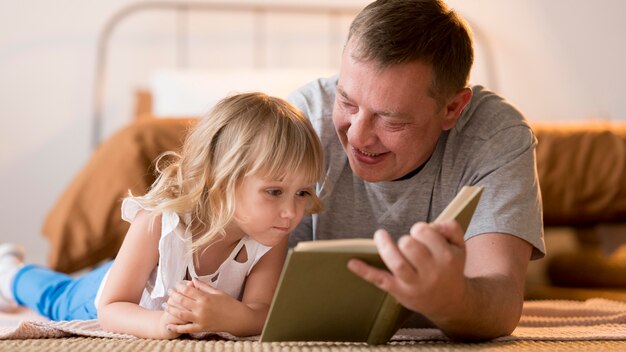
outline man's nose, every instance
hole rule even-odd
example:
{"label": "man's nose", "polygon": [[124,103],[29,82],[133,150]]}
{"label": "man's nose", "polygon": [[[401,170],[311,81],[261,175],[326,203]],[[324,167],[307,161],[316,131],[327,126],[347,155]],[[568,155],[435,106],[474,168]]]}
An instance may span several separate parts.
{"label": "man's nose", "polygon": [[350,118],[350,126],[348,127],[347,136],[349,143],[356,148],[364,148],[375,144],[376,136],[374,128],[374,117],[371,115],[361,110]]}

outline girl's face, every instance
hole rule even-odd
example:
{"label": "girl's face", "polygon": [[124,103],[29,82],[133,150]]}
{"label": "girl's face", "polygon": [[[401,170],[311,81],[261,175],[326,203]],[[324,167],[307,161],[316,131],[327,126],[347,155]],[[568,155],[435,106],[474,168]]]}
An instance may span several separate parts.
{"label": "girl's face", "polygon": [[302,219],[306,207],[310,204],[311,196],[314,192],[313,185],[306,183],[303,174],[293,174],[280,181],[267,179],[253,175],[246,176],[236,190],[235,195],[235,216],[231,228],[235,231],[239,230],[263,245],[274,246],[291,233]]}

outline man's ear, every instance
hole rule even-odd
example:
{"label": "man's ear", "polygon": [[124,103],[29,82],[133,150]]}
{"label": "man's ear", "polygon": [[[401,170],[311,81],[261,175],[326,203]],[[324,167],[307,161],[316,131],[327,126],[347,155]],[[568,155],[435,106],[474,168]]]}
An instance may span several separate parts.
{"label": "man's ear", "polygon": [[472,93],[471,89],[466,87],[457,92],[453,97],[449,99],[444,107],[443,116],[443,123],[442,128],[444,131],[452,128],[456,123],[460,115],[464,109],[471,99]]}

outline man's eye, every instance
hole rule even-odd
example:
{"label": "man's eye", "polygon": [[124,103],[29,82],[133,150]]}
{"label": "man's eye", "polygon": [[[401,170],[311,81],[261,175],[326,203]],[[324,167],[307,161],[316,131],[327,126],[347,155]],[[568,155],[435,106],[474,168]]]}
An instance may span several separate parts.
{"label": "man's eye", "polygon": [[351,112],[354,111],[358,110],[358,108],[353,104],[348,102],[342,101],[341,104],[344,110],[347,110]]}
{"label": "man's eye", "polygon": [[400,130],[404,128],[407,124],[408,123],[402,122],[388,121],[384,120],[383,123],[384,127],[390,130]]}
{"label": "man's eye", "polygon": [[266,193],[272,196],[280,196],[282,194],[282,190],[278,189],[270,189],[266,190]]}

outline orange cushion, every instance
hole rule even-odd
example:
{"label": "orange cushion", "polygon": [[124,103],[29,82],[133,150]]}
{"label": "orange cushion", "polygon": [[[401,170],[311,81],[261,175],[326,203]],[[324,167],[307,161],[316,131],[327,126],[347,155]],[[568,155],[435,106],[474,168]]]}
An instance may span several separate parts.
{"label": "orange cushion", "polygon": [[187,130],[194,120],[186,119],[150,119],[136,122],[118,132],[99,146],[87,164],[66,189],[48,214],[42,230],[50,245],[48,261],[49,266],[56,270],[69,273],[88,267],[93,266],[106,259],[113,258],[120,247],[129,225],[121,219],[121,200],[131,191],[135,194],[144,194],[155,179],[152,163],[158,155],[167,150],[176,150],[181,147]]}
{"label": "orange cushion", "polygon": [[538,139],[537,156],[537,166],[544,207],[544,225],[581,225],[626,220],[626,124],[590,123],[562,124],[534,124],[533,129]]}
{"label": "orange cushion", "polygon": [[[120,207],[122,198],[131,190],[135,194],[143,194],[154,181],[155,175],[150,169],[155,158],[164,151],[179,149],[189,127],[194,123],[195,119],[148,119],[138,120],[105,141],[96,151],[88,163],[71,183],[49,213],[42,230],[50,243],[49,264],[53,269],[65,272],[72,272],[91,266],[116,255],[129,225],[121,220]],[[538,171],[544,206],[544,221],[546,225],[581,225],[599,222],[624,221],[626,217],[626,125],[588,124],[571,125],[555,124],[548,125],[532,124],[538,139],[537,156]]]}

